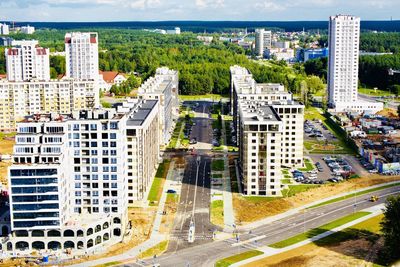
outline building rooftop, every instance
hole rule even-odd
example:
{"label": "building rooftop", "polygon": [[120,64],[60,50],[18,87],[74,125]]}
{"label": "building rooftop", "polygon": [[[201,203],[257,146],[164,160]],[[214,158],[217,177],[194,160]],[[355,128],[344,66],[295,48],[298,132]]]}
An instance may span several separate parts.
{"label": "building rooftop", "polygon": [[244,101],[246,102],[239,103],[239,108],[242,116],[241,117],[242,120],[247,122],[252,121],[256,122],[277,121],[281,121],[281,119],[272,106],[267,104],[266,102],[250,101]]}
{"label": "building rooftop", "polygon": [[155,105],[156,105],[158,101],[156,100],[143,100],[139,106],[135,109],[134,109],[129,113],[127,122],[127,126],[141,126],[144,122],[153,109]]}

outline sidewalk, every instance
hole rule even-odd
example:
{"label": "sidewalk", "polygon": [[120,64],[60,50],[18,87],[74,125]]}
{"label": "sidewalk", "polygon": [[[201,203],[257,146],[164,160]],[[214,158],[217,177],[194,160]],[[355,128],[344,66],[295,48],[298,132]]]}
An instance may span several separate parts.
{"label": "sidewalk", "polygon": [[243,226],[239,226],[238,229],[247,231],[273,222],[298,213],[303,210],[313,206],[330,200],[360,192],[375,188],[381,187],[387,185],[399,183],[399,181],[393,181],[395,182],[390,182],[360,189],[349,192],[347,192],[323,199],[310,203],[300,207],[289,210],[283,213],[278,214],[274,216],[268,217]]}
{"label": "sidewalk", "polygon": [[224,231],[234,229],[235,222],[233,204],[231,188],[231,183],[230,179],[231,179],[229,171],[229,166],[228,151],[227,146],[225,121],[223,119],[224,114],[223,116],[222,114],[222,134],[224,137],[224,159],[223,157],[224,163],[224,173],[223,177],[224,185],[223,195],[224,211]]}
{"label": "sidewalk", "polygon": [[77,267],[81,267],[94,266],[111,262],[132,260],[136,257],[141,253],[153,247],[168,238],[168,235],[159,233],[160,228],[163,215],[164,208],[167,196],[167,191],[173,182],[173,173],[175,172],[174,168],[175,162],[171,161],[170,165],[162,193],[156,215],[153,225],[151,234],[149,239],[135,247],[123,253],[111,257],[103,258],[91,261],[88,261],[77,264],[71,266]]}
{"label": "sidewalk", "polygon": [[362,222],[378,215],[382,213],[382,209],[384,208],[384,204],[380,204],[363,210],[361,211],[371,212],[371,214],[362,217],[340,226],[331,230],[318,235],[311,238],[297,243],[287,247],[279,249],[272,248],[268,246],[261,247],[257,250],[264,252],[264,254],[244,260],[231,265],[233,267],[240,266],[268,257],[288,251],[308,244],[345,229]]}

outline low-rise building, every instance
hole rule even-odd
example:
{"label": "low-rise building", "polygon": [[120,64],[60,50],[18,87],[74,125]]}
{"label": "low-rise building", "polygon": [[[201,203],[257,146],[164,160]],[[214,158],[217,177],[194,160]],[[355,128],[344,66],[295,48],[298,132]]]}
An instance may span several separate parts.
{"label": "low-rise building", "polygon": [[125,81],[127,80],[126,75],[127,74],[117,72],[115,71],[100,71],[99,74],[99,89],[103,91],[109,91],[113,85],[119,86],[120,85]]}
{"label": "low-rise building", "polygon": [[271,48],[265,50],[264,56],[269,59],[273,59],[272,58],[278,61],[282,60],[287,61],[294,61],[295,59],[295,57],[294,50],[289,48]]}
{"label": "low-rise building", "polygon": [[28,34],[33,34],[35,31],[35,27],[28,25],[26,26],[22,26],[20,29],[21,33]]}

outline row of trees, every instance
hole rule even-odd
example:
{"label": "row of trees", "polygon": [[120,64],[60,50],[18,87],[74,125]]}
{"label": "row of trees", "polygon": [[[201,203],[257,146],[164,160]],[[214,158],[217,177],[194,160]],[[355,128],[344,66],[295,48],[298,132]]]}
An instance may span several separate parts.
{"label": "row of trees", "polygon": [[[399,88],[400,82],[400,74],[389,75],[388,69],[400,70],[400,54],[392,54],[394,55],[370,56],[361,56],[359,63],[359,81],[361,86],[372,88],[376,87],[385,90],[389,90],[393,93],[400,94]],[[310,60],[305,63],[304,67],[307,75],[315,75],[326,81],[327,76],[327,58],[320,58],[318,59]]]}
{"label": "row of trees", "polygon": [[[189,33],[178,35],[162,35],[143,31],[122,29],[89,29],[99,33],[99,69],[105,71],[115,71],[139,75],[141,82],[154,74],[156,69],[161,66],[166,66],[179,70],[180,80],[180,94],[202,94],[211,93],[225,94],[229,92],[230,78],[229,67],[236,64],[246,67],[251,70],[257,82],[275,82],[284,84],[291,92],[298,93],[306,88],[314,92],[314,83],[309,81],[302,67],[291,69],[283,62],[278,62],[266,65],[261,65],[249,59],[244,49],[233,44],[214,41],[207,47],[197,40],[196,35]],[[32,37],[39,40],[42,46],[49,47],[51,51],[63,51],[63,37],[66,31],[60,30],[38,30]],[[59,74],[65,73],[65,58],[58,56],[52,56],[50,60],[52,79]],[[112,90],[117,94],[126,93],[129,86],[127,82],[118,90],[115,86]],[[27,37],[20,34],[12,36],[17,39],[22,39]],[[133,83],[137,85],[136,79]]]}

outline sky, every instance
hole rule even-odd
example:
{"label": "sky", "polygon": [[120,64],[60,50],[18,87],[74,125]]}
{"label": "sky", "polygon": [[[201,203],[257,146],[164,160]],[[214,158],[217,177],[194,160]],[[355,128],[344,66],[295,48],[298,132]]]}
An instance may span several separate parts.
{"label": "sky", "polygon": [[345,14],[360,16],[362,20],[381,20],[400,19],[400,0],[0,0],[0,21],[42,21],[59,22],[82,21],[150,21],[173,20],[210,20],[279,21],[310,20],[327,20],[330,15]]}

